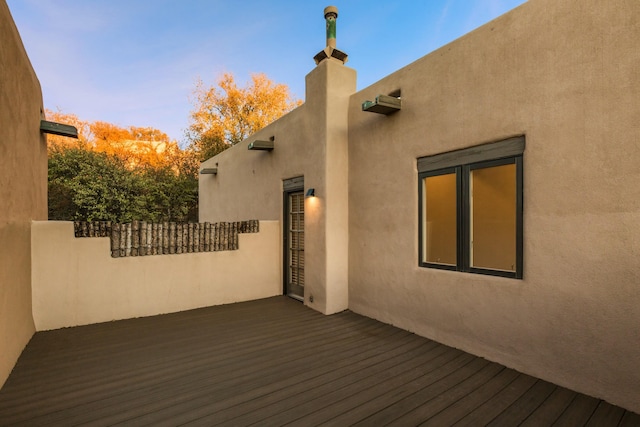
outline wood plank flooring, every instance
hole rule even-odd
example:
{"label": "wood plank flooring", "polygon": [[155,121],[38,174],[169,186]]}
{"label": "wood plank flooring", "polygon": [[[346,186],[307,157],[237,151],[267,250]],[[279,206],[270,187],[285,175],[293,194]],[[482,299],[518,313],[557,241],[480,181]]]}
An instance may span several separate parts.
{"label": "wood plank flooring", "polygon": [[193,425],[266,426],[294,425],[369,426],[393,425],[474,426],[549,425],[640,426],[639,415],[601,401],[560,387],[348,311],[328,317],[320,314],[285,296],[165,315],[35,333],[0,393],[0,426],[150,425],[157,426]]}

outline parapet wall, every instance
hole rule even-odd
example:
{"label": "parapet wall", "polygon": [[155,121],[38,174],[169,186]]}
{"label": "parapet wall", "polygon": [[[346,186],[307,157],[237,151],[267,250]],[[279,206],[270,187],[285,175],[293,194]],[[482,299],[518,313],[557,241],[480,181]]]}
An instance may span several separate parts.
{"label": "parapet wall", "polygon": [[213,252],[199,252],[116,258],[111,257],[110,239],[106,237],[86,238],[74,238],[74,223],[57,221],[32,222],[32,248],[33,270],[32,274],[33,314],[37,331],[47,330],[129,318],[141,317],[269,297],[282,294],[281,268],[280,229],[278,221],[261,221],[258,232],[238,235],[238,249]]}

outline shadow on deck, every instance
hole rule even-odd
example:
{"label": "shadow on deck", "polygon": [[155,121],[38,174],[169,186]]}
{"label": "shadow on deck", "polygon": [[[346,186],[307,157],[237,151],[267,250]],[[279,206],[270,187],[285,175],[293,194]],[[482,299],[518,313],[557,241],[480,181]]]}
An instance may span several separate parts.
{"label": "shadow on deck", "polygon": [[389,425],[454,425],[548,425],[552,424],[609,426],[640,425],[640,416],[602,401],[566,389],[348,311],[328,317],[284,296],[267,299],[158,316],[35,333],[0,393],[0,425],[151,425],[287,425]]}

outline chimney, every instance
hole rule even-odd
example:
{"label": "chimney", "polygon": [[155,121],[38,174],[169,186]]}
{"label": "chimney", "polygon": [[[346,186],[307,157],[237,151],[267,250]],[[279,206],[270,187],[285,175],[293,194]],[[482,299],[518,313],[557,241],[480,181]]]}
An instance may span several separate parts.
{"label": "chimney", "polygon": [[338,12],[337,7],[333,6],[329,6],[324,9],[324,15],[326,22],[326,43],[328,47],[336,48],[336,20],[338,16]]}
{"label": "chimney", "polygon": [[326,45],[325,49],[316,54],[314,58],[316,65],[328,58],[333,58],[342,62],[343,64],[347,62],[348,55],[336,48],[336,22],[338,15],[338,9],[334,6],[329,6],[324,9],[324,17],[326,21]]}

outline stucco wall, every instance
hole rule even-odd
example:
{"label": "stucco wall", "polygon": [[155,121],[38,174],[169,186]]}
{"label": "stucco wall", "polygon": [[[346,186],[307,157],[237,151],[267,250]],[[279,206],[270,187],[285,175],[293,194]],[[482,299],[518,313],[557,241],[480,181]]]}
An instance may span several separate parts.
{"label": "stucco wall", "polygon": [[0,300],[0,387],[4,384],[17,359],[34,332],[31,301],[31,262],[30,223],[32,219],[47,219],[47,165],[46,142],[39,130],[42,113],[42,96],[39,82],[33,70],[5,1],[0,0]]}
{"label": "stucco wall", "polygon": [[[355,91],[356,72],[335,60],[326,60],[319,64],[306,78],[306,100],[304,104],[241,143],[202,163],[203,168],[218,167],[217,175],[201,175],[199,182],[200,222],[234,221],[246,217],[283,221],[283,180],[304,175],[305,188],[314,188],[317,198],[305,200],[305,304],[324,313],[332,313],[346,309],[348,302],[347,266],[348,250],[348,160],[347,137],[349,96]],[[275,136],[274,151],[248,151],[249,143],[256,140],[266,140]]]}
{"label": "stucco wall", "polygon": [[32,223],[33,276],[33,315],[37,331],[129,318],[140,317],[281,295],[279,225],[277,221],[260,221],[260,233],[243,233],[239,235],[239,250],[230,251],[118,258],[111,258],[109,238],[74,238],[73,222],[48,221]]}
{"label": "stucco wall", "polygon": [[[350,194],[349,309],[385,321],[531,374],[640,412],[640,143],[640,81],[637,74],[640,67],[640,2],[633,0],[606,2],[598,0],[531,0],[519,8],[411,64],[352,97],[349,118],[349,190]],[[417,158],[489,142],[520,134],[527,135],[524,156],[524,281],[418,267],[418,225]],[[403,110],[390,117],[360,111],[362,101],[400,89],[402,93]]]}

